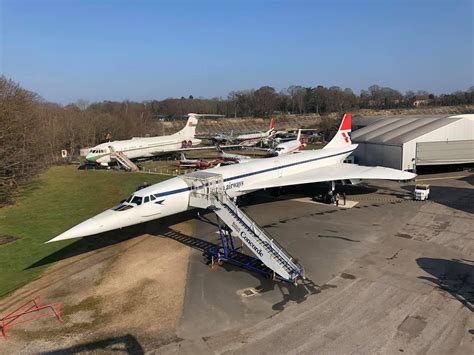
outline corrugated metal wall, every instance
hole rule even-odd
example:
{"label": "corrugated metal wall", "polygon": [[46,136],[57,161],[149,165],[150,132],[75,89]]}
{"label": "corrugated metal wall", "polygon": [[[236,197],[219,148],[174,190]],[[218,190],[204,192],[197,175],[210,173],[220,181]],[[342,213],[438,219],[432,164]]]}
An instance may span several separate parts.
{"label": "corrugated metal wall", "polygon": [[360,143],[357,148],[353,155],[355,156],[356,162],[358,164],[370,166],[380,166],[389,167],[397,169],[402,169],[402,146],[393,146],[381,144]]}
{"label": "corrugated metal wall", "polygon": [[474,140],[464,140],[462,141],[450,141],[428,142],[418,142],[416,145],[416,165],[432,165],[455,164],[470,163],[474,162]]}

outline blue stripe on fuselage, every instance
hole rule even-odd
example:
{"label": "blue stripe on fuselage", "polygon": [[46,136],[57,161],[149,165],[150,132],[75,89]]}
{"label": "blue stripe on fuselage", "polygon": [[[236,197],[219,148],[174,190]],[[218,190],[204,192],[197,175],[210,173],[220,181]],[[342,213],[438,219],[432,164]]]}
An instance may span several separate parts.
{"label": "blue stripe on fuselage", "polygon": [[[336,154],[311,159],[288,164],[276,167],[269,168],[261,170],[235,176],[226,178],[222,182],[226,182],[241,178],[247,177],[264,173],[285,168],[299,165],[315,161],[333,157],[340,155],[346,154],[352,152],[353,150],[348,151]],[[166,196],[183,192],[188,191],[192,188],[187,187],[186,188],[182,188],[174,190],[164,192],[153,195],[158,198],[159,197]]]}

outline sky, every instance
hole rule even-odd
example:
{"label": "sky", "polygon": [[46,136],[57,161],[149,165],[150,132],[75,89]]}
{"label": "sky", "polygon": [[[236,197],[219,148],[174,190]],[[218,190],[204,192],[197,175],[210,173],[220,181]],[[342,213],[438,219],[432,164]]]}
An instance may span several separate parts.
{"label": "sky", "polygon": [[0,72],[49,101],[65,104],[81,99],[91,101],[114,100],[145,100],[184,96],[205,97],[226,97],[230,91],[257,88],[268,85],[280,90],[292,85],[311,87],[319,85],[349,87],[357,93],[373,84],[392,87],[401,91],[424,90],[438,94],[467,89],[474,84],[473,0],[328,0],[322,1],[286,0],[205,0],[183,1],[106,0],[98,1],[56,0],[0,0]]}

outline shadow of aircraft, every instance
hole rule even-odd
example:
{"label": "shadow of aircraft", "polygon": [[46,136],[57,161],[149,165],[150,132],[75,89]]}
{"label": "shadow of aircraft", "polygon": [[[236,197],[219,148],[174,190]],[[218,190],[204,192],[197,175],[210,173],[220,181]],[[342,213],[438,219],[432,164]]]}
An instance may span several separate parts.
{"label": "shadow of aircraft", "polygon": [[[328,183],[312,183],[310,184],[288,186],[281,188],[273,188],[265,190],[260,190],[256,192],[241,196],[238,200],[238,204],[241,208],[243,206],[258,205],[263,203],[274,202],[276,197],[279,200],[291,200],[296,198],[294,197],[308,197],[312,198],[318,195],[323,195],[327,193],[330,188]],[[362,195],[375,193],[378,189],[378,188],[364,184],[352,185],[348,185],[336,184],[335,191],[341,194],[344,192],[348,198],[352,195]]]}
{"label": "shadow of aircraft", "polygon": [[240,267],[229,262],[225,262],[219,267],[227,272],[244,272],[252,276],[260,283],[255,289],[260,294],[270,292],[276,289],[278,289],[282,296],[282,299],[278,302],[272,305],[272,309],[278,311],[283,311],[286,305],[290,302],[302,303],[311,295],[318,294],[323,289],[308,278],[298,280],[297,285],[286,282],[274,280],[271,277],[271,272],[268,276]]}
{"label": "shadow of aircraft", "polygon": [[435,284],[438,288],[451,294],[456,299],[472,312],[474,312],[474,265],[472,261],[464,260],[452,260],[428,258],[418,258],[416,261],[419,267],[434,277],[428,277],[422,276],[418,278],[429,281]]}
{"label": "shadow of aircraft", "polygon": [[110,353],[117,352],[129,354],[136,354],[138,355],[145,354],[144,350],[134,336],[128,334],[123,336],[104,339],[74,346],[45,352],[41,352],[41,354],[52,355],[72,354],[85,352],[90,353],[97,353],[101,350]]}
{"label": "shadow of aircraft", "polygon": [[[252,276],[257,279],[260,285],[254,288],[260,293],[263,293],[271,291],[278,287],[283,297],[281,301],[273,305],[273,310],[283,310],[285,305],[291,301],[300,303],[307,299],[309,295],[320,293],[320,287],[309,279],[302,280],[296,285],[284,282],[275,281],[271,279],[272,275],[272,271],[263,265],[262,271],[269,273],[266,275],[235,265],[230,262],[225,262],[219,267],[227,272],[244,272]],[[208,253],[220,247],[219,245],[200,239],[188,236],[171,229],[161,234],[162,235],[202,252],[207,265],[211,265],[211,259]],[[233,257],[243,263],[252,263],[256,262],[261,265],[261,262],[253,257],[243,253],[235,252]]]}
{"label": "shadow of aircraft", "polygon": [[[459,180],[464,181],[474,186],[474,175],[469,175],[464,177],[459,179]],[[473,169],[468,173],[472,174],[474,173],[474,169]]]}

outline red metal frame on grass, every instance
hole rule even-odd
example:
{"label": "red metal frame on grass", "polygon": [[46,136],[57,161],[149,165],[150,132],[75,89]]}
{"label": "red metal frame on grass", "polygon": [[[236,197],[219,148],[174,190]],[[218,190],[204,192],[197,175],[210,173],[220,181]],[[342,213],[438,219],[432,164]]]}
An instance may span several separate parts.
{"label": "red metal frame on grass", "polygon": [[[60,302],[55,302],[45,305],[41,305],[41,300],[40,296],[36,296],[35,298],[27,302],[3,318],[1,320],[2,335],[5,337],[7,336],[7,327],[11,327],[15,324],[19,324],[28,322],[35,319],[45,316],[51,315],[55,315],[60,322],[62,322],[61,315]],[[34,313],[37,312],[37,314],[31,317],[17,321],[20,318],[28,314]],[[41,312],[41,311],[49,308],[50,312]]]}

